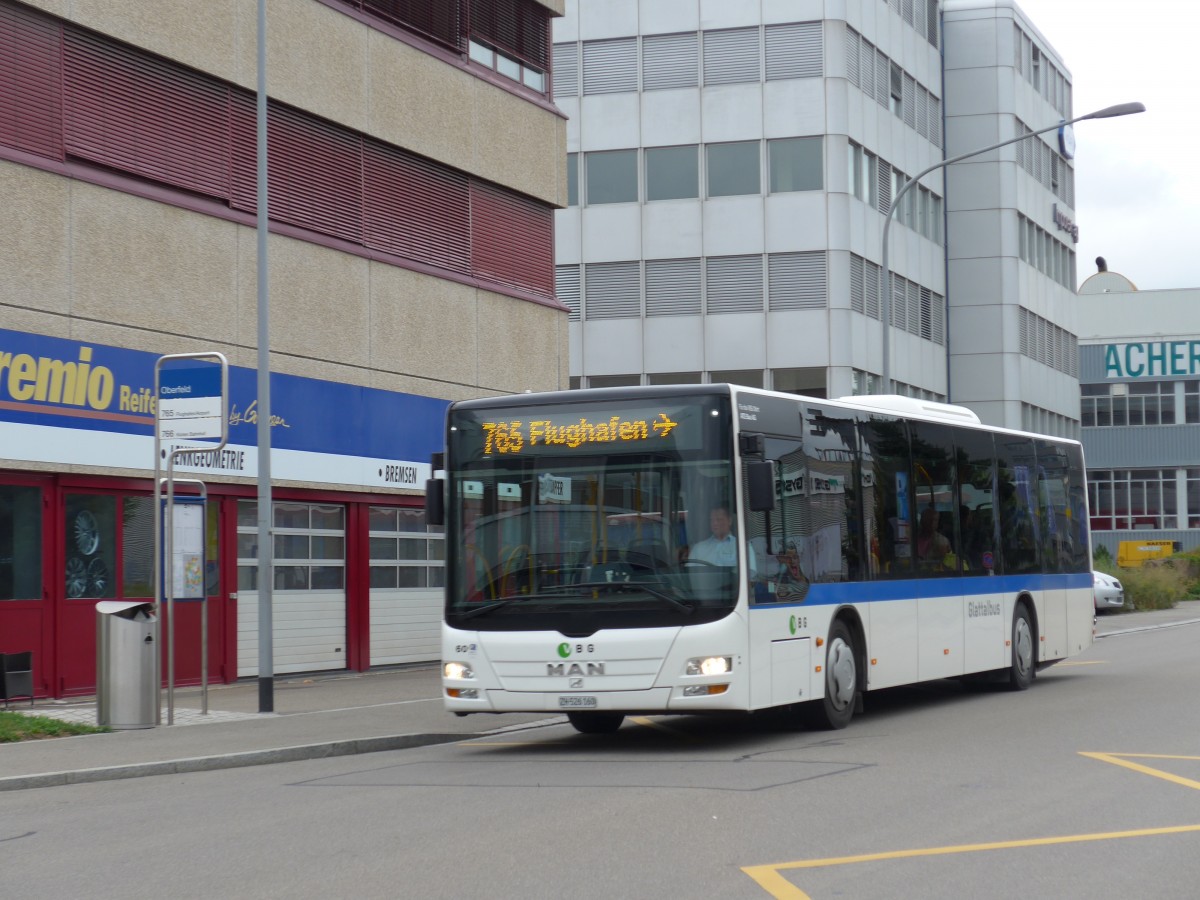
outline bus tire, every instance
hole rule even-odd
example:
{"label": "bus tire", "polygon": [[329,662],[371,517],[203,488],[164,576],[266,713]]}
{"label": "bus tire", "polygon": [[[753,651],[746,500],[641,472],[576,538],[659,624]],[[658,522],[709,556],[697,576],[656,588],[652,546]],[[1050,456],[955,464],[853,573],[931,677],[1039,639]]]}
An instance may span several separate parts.
{"label": "bus tire", "polygon": [[1034,680],[1036,668],[1036,633],[1028,607],[1024,601],[1019,601],[1014,610],[1012,628],[1012,658],[1009,670],[1009,687],[1015,691],[1027,690]]}
{"label": "bus tire", "polygon": [[621,726],[625,717],[619,713],[590,712],[570,712],[566,714],[570,724],[581,734],[611,734],[617,732]]}
{"label": "bus tire", "polygon": [[810,704],[810,718],[816,727],[827,729],[843,729],[849,724],[854,713],[859,689],[859,656],[851,630],[842,619],[834,621],[829,633],[824,667],[825,687],[823,699]]}

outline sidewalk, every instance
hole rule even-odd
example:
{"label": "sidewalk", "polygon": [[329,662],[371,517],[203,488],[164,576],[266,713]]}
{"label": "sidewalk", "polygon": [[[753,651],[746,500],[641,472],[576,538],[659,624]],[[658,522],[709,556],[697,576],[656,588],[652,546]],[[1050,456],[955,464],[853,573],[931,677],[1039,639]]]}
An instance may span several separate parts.
{"label": "sidewalk", "polygon": [[[14,743],[0,744],[0,792],[35,787],[237,767],[405,748],[441,743],[564,719],[534,714],[454,716],[441,707],[439,668],[434,664],[413,668],[383,669],[366,673],[324,673],[275,677],[273,713],[260,714],[257,679],[226,685],[209,685],[207,715],[202,715],[200,687],[175,688],[175,724],[169,726],[164,689],[162,725],[154,728]],[[66,701],[38,701],[32,712],[68,721],[97,724],[95,697]],[[12,710],[29,711],[14,702]]]}
{"label": "sidewalk", "polygon": [[[366,673],[331,673],[276,677],[273,694],[275,713],[260,714],[257,680],[209,687],[209,715],[201,715],[201,693],[199,687],[176,688],[174,722],[156,728],[0,745],[0,791],[218,769],[372,752],[450,742],[500,731],[519,730],[564,720],[555,715],[511,714],[456,717],[441,708],[439,667],[434,665],[378,670]],[[1200,601],[1185,601],[1173,610],[1098,615],[1095,627],[1098,640],[1152,629],[1200,623]],[[97,723],[94,697],[74,701],[39,701],[34,713],[89,724]]]}

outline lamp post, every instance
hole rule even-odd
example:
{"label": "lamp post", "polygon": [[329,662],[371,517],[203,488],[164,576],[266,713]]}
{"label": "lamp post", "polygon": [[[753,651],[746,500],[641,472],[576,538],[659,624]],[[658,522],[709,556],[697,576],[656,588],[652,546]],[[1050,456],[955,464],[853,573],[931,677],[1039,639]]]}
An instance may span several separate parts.
{"label": "lamp post", "polygon": [[1109,107],[1064,121],[940,161],[928,167],[906,182],[892,199],[882,233],[882,252],[880,286],[880,308],[883,333],[882,350],[881,394],[891,393],[892,385],[890,359],[891,332],[890,311],[892,293],[889,263],[889,233],[893,215],[900,206],[899,200],[926,175],[933,171],[981,154],[1057,129],[1072,125],[1077,121],[1115,117],[1144,112],[1146,108],[1141,102],[1130,102]]}

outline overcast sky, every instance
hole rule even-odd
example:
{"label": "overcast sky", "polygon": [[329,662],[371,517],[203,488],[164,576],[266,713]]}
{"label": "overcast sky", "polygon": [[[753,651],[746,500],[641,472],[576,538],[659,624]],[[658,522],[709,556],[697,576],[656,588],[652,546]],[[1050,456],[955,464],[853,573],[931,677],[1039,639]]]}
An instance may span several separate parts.
{"label": "overcast sky", "polygon": [[1076,221],[1081,231],[1076,250],[1079,282],[1095,272],[1095,257],[1104,256],[1110,269],[1129,278],[1140,290],[1200,287],[1200,167],[1196,160],[1200,115],[1192,75],[1200,46],[1195,39],[1200,21],[1200,3],[1188,0],[1016,0],[1065,63],[1073,83],[1075,116],[1127,101],[1143,101],[1148,112],[1127,117],[1081,122],[1076,125]]}

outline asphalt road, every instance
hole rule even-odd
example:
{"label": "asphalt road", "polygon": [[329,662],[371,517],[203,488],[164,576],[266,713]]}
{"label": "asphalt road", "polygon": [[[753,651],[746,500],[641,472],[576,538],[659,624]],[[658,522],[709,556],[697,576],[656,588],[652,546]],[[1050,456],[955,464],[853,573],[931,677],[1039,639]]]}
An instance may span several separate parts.
{"label": "asphalt road", "polygon": [[0,882],[5,897],[247,897],[582,898],[647,897],[908,898],[1115,897],[1194,898],[1200,881],[1200,710],[1194,686],[1200,681],[1200,624],[1108,638],[1077,659],[1045,671],[1028,692],[970,690],[950,681],[868,696],[866,713],[841,732],[797,731],[783,717],[633,720],[614,737],[581,736],[563,724],[457,744],[280,765],[32,790],[0,795]]}

